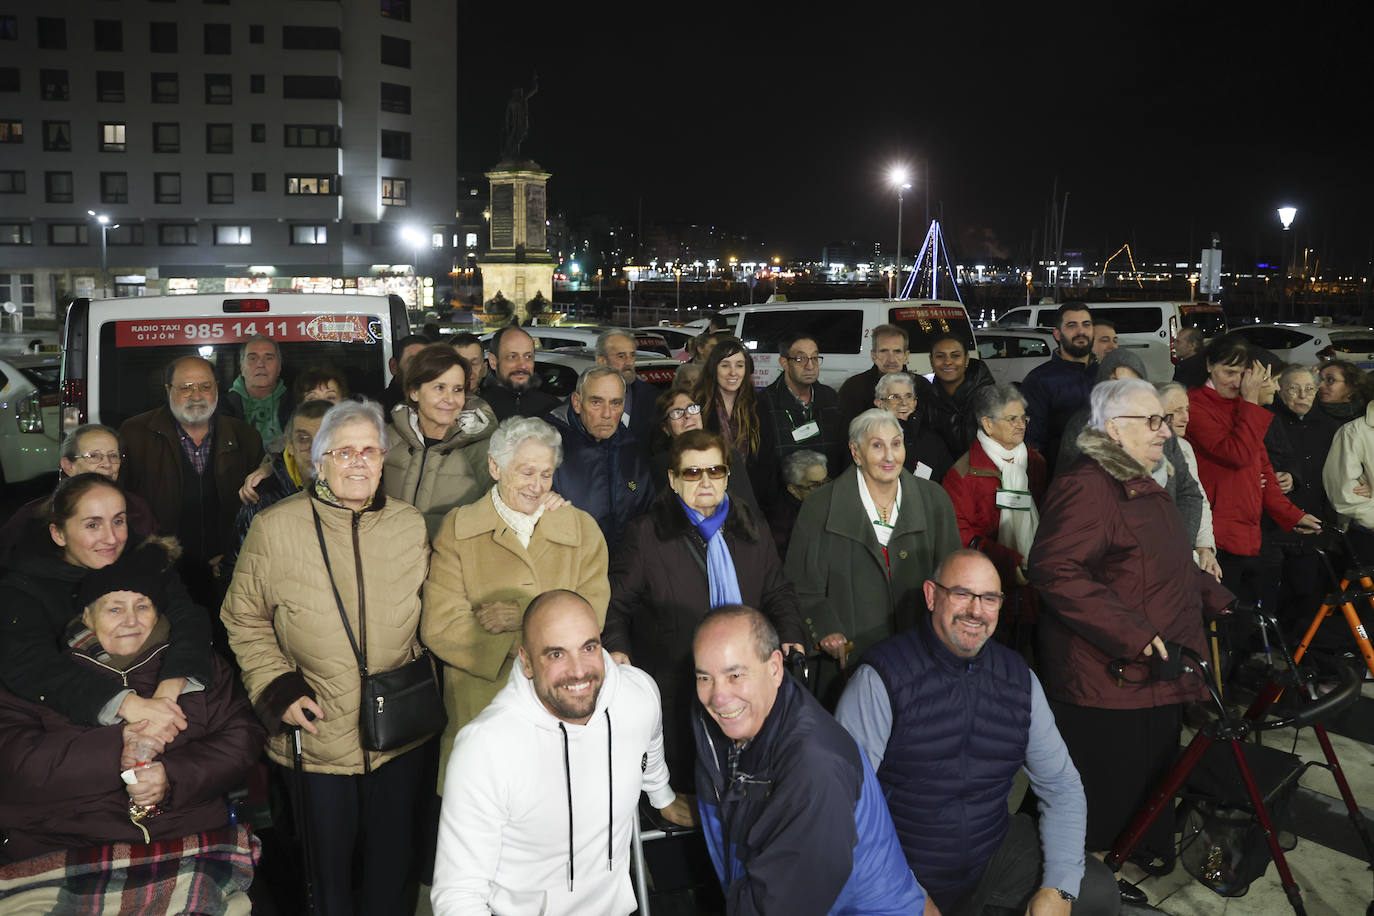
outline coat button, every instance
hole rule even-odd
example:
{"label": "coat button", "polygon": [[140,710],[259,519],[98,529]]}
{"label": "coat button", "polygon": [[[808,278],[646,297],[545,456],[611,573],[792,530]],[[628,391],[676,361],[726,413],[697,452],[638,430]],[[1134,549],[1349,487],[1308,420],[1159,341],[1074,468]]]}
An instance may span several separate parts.
{"label": "coat button", "polygon": [[898,554],[899,559],[906,559],[908,556],[908,552],[905,550],[900,550]]}

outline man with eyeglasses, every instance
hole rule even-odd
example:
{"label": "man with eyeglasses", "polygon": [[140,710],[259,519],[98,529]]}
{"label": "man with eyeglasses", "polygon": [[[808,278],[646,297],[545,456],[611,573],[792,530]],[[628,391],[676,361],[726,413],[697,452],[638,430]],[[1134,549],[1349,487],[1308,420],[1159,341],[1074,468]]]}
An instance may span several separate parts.
{"label": "man with eyeglasses", "polygon": [[262,463],[264,452],[260,434],[246,422],[217,412],[218,387],[211,362],[198,356],[186,356],[169,363],[164,375],[167,404],[129,418],[119,429],[126,457],[118,479],[128,492],[141,495],[151,506],[161,532],[177,536],[184,551],[179,565],[193,598],[205,606],[217,606],[219,563],[232,542],[233,523],[240,503],[238,491],[245,478]]}
{"label": "man with eyeglasses", "polygon": [[780,340],[778,362],[782,371],[775,381],[758,392],[758,404],[761,423],[760,467],[763,480],[769,484],[758,494],[765,507],[770,507],[780,499],[784,485],[781,465],[789,455],[799,450],[813,450],[822,453],[832,467],[841,467],[847,445],[847,434],[837,390],[818,382],[823,359],[815,338],[799,332],[790,332]]}
{"label": "man with eyeglasses", "polygon": [[[989,906],[1036,914],[1116,914],[1121,895],[1107,867],[1084,854],[1086,804],[1081,781],[1057,728],[1040,683],[1020,655],[992,640],[1003,601],[1000,579],[992,562],[978,550],[962,549],[947,554],[923,588],[930,611],[915,627],[872,646],[852,676],[836,710],[836,719],[852,734],[877,772],[906,858],[922,887],[944,916],[978,916]],[[1007,802],[1015,775],[1024,767],[1039,802],[1039,824],[1023,814],[1010,815]]]}
{"label": "man with eyeglasses", "polygon": [[[101,424],[85,424],[70,432],[62,443],[60,459],[60,479],[88,472],[99,473],[112,480],[117,479],[124,459],[116,430]],[[0,529],[0,563],[6,561],[15,547],[22,543],[47,543],[49,539],[45,508],[52,494],[46,493],[19,507]],[[133,493],[126,493],[127,523],[131,540],[135,543],[158,532],[157,521],[145,499]]]}

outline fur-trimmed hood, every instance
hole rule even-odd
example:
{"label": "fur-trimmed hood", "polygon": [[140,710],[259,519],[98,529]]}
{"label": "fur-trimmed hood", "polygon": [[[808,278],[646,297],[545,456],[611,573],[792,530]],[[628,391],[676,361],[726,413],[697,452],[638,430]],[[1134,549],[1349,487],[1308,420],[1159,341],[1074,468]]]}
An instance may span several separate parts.
{"label": "fur-trimmed hood", "polygon": [[[1145,477],[1152,477],[1151,472],[1105,433],[1092,427],[1087,427],[1079,435],[1076,441],[1082,454],[1100,464],[1109,475],[1118,481],[1123,483]],[[1173,470],[1172,465],[1165,460],[1166,471],[1172,476]]]}

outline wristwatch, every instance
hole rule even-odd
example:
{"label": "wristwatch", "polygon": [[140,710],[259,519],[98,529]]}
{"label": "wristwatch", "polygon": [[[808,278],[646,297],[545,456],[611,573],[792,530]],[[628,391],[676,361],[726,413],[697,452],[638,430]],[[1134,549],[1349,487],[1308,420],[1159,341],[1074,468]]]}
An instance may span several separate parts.
{"label": "wristwatch", "polygon": [[1063,889],[1057,888],[1055,890],[1062,899],[1066,901],[1073,902],[1077,900],[1076,896]]}

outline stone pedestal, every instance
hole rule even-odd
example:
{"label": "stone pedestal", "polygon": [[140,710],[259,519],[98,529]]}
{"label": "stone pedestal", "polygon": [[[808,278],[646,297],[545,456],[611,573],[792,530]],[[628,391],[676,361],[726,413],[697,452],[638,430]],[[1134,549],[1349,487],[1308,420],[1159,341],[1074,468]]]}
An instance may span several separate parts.
{"label": "stone pedestal", "polygon": [[490,181],[490,227],[489,252],[478,261],[482,274],[482,302],[486,303],[500,292],[513,306],[516,319],[523,324],[527,319],[526,303],[540,293],[546,302],[552,302],[552,282],[556,261],[546,250],[546,225],[545,184],[551,176],[532,160],[511,161],[506,159],[484,174]]}

